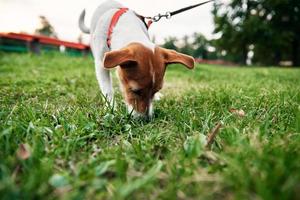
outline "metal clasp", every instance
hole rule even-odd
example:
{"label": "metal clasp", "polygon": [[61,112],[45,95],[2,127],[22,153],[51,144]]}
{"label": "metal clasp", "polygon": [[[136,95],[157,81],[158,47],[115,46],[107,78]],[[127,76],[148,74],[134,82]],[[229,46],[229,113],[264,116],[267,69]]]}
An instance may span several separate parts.
{"label": "metal clasp", "polygon": [[152,18],[153,21],[156,22],[160,21],[161,18],[165,17],[166,19],[170,19],[172,15],[171,14],[170,12],[166,12],[166,14],[161,15],[163,14],[159,14],[153,17]]}

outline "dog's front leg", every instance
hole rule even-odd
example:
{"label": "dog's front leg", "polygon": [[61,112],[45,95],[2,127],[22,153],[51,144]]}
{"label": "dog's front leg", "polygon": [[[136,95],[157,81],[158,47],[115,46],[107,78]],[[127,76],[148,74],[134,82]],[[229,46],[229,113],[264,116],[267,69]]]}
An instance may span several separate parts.
{"label": "dog's front leg", "polygon": [[105,69],[103,66],[103,65],[102,61],[97,59],[96,61],[95,59],[95,67],[97,79],[102,93],[106,100],[109,105],[112,106],[113,104],[114,97],[113,90],[112,81],[110,73],[110,71]]}

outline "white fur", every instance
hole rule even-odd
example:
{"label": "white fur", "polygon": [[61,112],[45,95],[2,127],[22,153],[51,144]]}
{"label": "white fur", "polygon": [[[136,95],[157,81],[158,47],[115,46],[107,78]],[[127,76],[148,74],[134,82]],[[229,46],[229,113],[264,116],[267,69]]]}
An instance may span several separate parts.
{"label": "white fur", "polygon": [[149,109],[148,112],[148,116],[151,117],[153,116],[153,103],[151,102],[148,109]]}
{"label": "white fur", "polygon": [[[108,30],[112,17],[118,9],[124,7],[119,3],[113,0],[107,0],[97,8],[94,14],[92,19],[90,31],[91,37],[91,47],[92,51],[95,61],[95,67],[97,79],[102,93],[107,99],[111,104],[113,100],[113,93],[112,81],[110,75],[110,71],[104,68],[103,63],[104,54],[112,50],[117,50],[122,48],[126,46],[131,43],[135,42],[140,43],[149,48],[154,52],[155,46],[150,40],[147,29],[145,25],[136,15],[132,10],[129,10],[121,16],[118,22],[114,28],[111,37],[111,48],[109,49],[107,45],[107,34]],[[129,107],[128,110],[130,113],[133,107]],[[140,115],[138,112],[134,115]],[[152,111],[152,104],[151,106],[151,113]]]}
{"label": "white fur", "polygon": [[163,94],[159,92],[157,92],[156,94],[155,92],[154,99],[156,101],[158,101],[162,99],[163,98]]}

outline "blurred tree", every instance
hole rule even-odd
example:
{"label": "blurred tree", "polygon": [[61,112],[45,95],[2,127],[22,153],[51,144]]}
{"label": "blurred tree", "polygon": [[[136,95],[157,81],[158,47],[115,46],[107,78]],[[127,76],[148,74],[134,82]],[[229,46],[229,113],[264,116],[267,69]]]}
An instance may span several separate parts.
{"label": "blurred tree", "polygon": [[193,49],[194,47],[193,55],[195,58],[199,58],[206,59],[208,58],[208,52],[209,42],[203,34],[199,33],[194,33],[193,36]]}
{"label": "blurred tree", "polygon": [[185,35],[182,40],[182,45],[179,50],[181,51],[179,52],[181,52],[188,55],[192,55],[194,54],[194,50],[192,42],[189,41],[190,37],[187,35]]}
{"label": "blurred tree", "polygon": [[278,41],[282,51],[278,53],[282,56],[288,56],[292,61],[294,66],[300,66],[300,0],[264,0],[262,4],[266,11],[269,16],[270,27],[276,34],[281,36],[281,40]]}
{"label": "blurred tree", "polygon": [[178,46],[177,48],[176,44],[178,41],[179,40],[175,37],[169,37],[164,40],[164,44],[161,46],[168,49],[172,49],[177,51],[178,50]]}
{"label": "blurred tree", "polygon": [[45,16],[39,16],[40,22],[40,27],[39,27],[35,30],[35,34],[42,35],[55,38],[58,38],[56,33],[53,27]]}
{"label": "blurred tree", "polygon": [[215,26],[214,33],[221,35],[219,39],[215,41],[216,47],[221,51],[225,50],[227,53],[227,58],[235,62],[246,63],[248,53],[251,47],[254,54],[253,60],[257,63],[271,65],[278,64],[282,60],[292,60],[294,65],[299,65],[300,25],[300,0],[233,0],[227,5],[215,3],[214,8],[212,12],[214,16]]}
{"label": "blurred tree", "polygon": [[213,44],[211,41],[207,40],[205,36],[203,34],[199,33],[194,33],[194,34],[190,36],[186,35],[181,39],[177,39],[176,37],[172,37],[166,38],[164,44],[161,46],[168,49],[172,49],[192,56],[195,58],[210,59],[217,59],[217,52],[210,52],[209,53],[208,48],[212,46]]}
{"label": "blurred tree", "polygon": [[251,21],[249,20],[251,7],[250,1],[244,0],[243,1],[237,0],[233,0],[228,6],[216,3],[214,5],[213,13],[214,17],[215,27],[214,33],[215,33],[220,35],[220,39],[216,40],[215,44],[219,51],[227,51],[227,57],[232,61],[244,64],[246,64],[247,57],[248,53],[248,46],[252,43],[253,35],[254,30],[248,30],[256,27],[250,27]]}

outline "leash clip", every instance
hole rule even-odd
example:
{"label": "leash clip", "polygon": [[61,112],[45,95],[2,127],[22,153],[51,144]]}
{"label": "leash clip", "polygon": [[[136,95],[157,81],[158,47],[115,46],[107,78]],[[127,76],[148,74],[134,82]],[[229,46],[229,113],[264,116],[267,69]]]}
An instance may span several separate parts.
{"label": "leash clip", "polygon": [[178,14],[192,9],[208,3],[216,0],[207,0],[207,1],[200,3],[190,6],[183,8],[180,9],[172,12],[166,12],[166,14],[159,14],[153,17],[145,17],[143,18],[150,19],[151,23],[153,22],[157,22],[160,21],[161,18],[166,17],[164,18],[169,19],[173,16]]}
{"label": "leash clip", "polygon": [[153,17],[152,18],[153,21],[156,22],[160,21],[161,18],[165,17],[166,19],[170,19],[172,15],[171,14],[170,12],[166,12],[166,14],[161,15],[163,14],[159,14]]}

